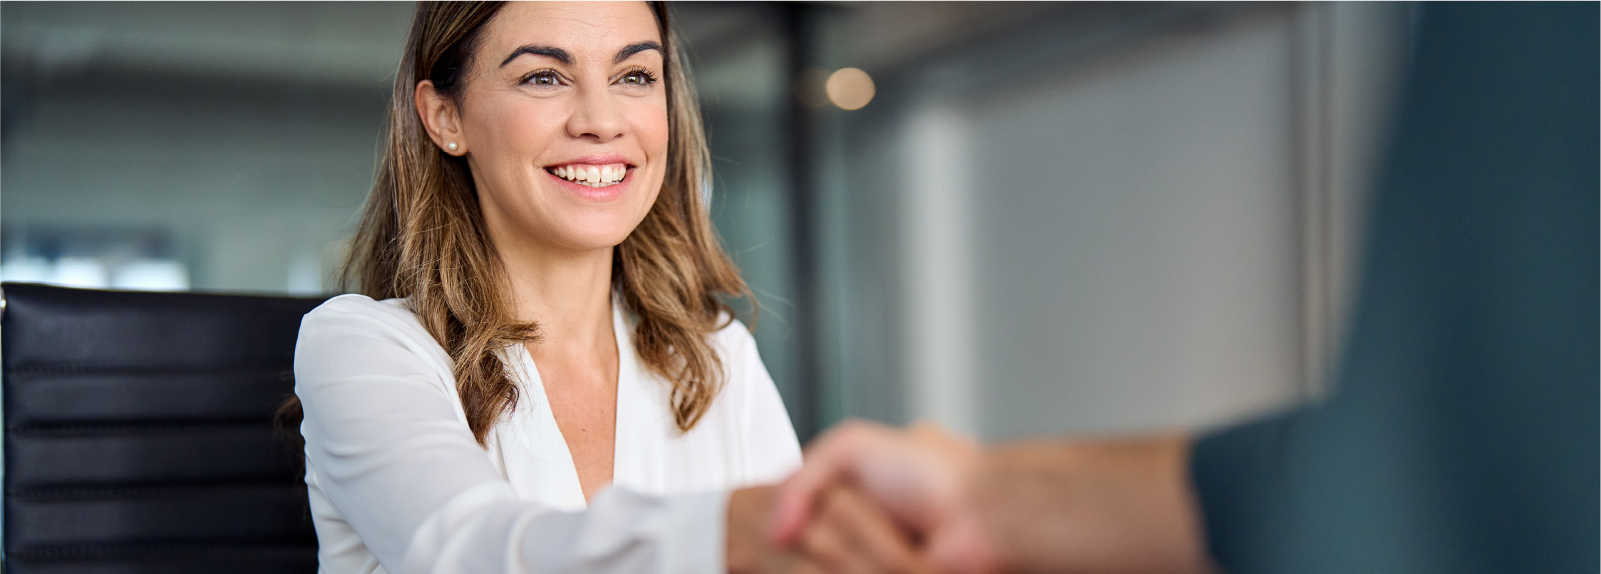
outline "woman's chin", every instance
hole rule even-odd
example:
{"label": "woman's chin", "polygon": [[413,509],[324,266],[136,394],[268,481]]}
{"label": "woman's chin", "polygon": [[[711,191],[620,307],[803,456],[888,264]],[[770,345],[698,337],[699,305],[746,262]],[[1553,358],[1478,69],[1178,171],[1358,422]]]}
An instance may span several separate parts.
{"label": "woman's chin", "polygon": [[541,227],[554,230],[556,234],[568,242],[600,246],[616,245],[629,235],[642,221],[650,208],[649,202],[655,197],[647,197],[622,189],[607,191],[618,196],[601,202],[592,197],[584,198],[562,197],[558,195],[545,195],[549,211],[544,217],[557,224]]}
{"label": "woman's chin", "polygon": [[611,249],[622,243],[632,231],[634,227],[630,226],[624,229],[611,228],[602,230],[594,228],[571,230],[552,238],[559,247],[565,250],[578,252],[587,251],[598,251]]}

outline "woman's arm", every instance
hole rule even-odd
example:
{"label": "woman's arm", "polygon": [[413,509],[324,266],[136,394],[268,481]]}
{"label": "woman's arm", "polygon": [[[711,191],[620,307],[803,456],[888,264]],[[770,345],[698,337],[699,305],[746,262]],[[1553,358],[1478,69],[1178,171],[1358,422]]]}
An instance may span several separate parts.
{"label": "woman's arm", "polygon": [[728,492],[663,497],[644,496],[621,488],[609,488],[595,497],[587,510],[576,512],[553,512],[510,496],[510,489],[493,489],[487,486],[465,492],[420,527],[405,560],[405,573],[521,573],[525,572],[644,573],[712,573],[725,571],[724,522]]}

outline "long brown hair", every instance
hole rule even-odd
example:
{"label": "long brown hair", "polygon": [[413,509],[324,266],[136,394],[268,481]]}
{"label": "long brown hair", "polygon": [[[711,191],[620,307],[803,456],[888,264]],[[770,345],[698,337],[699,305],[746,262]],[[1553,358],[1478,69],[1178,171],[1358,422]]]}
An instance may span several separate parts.
{"label": "long brown hair", "polygon": [[[501,416],[516,407],[519,393],[498,350],[539,340],[538,324],[518,321],[511,315],[506,276],[486,230],[472,176],[465,158],[445,154],[429,139],[413,102],[416,85],[430,79],[438,92],[458,104],[480,35],[504,2],[419,2],[394,84],[384,155],[343,272],[344,285],[375,299],[401,298],[452,359],[455,382],[471,429],[480,445]],[[638,318],[633,347],[648,368],[671,383],[670,404],[678,429],[688,432],[702,417],[723,385],[723,363],[707,338],[730,322],[734,313],[718,295],[755,298],[715,237],[702,194],[710,183],[710,162],[696,97],[663,2],[650,2],[663,39],[669,137],[666,174],[658,198],[642,221],[615,250],[612,276],[615,289]]]}

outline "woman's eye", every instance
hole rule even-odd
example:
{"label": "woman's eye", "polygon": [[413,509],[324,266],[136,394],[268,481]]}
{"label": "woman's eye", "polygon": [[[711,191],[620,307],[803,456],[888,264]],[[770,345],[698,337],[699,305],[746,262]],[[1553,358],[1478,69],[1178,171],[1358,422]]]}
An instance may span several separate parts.
{"label": "woman's eye", "polygon": [[637,70],[626,73],[620,80],[620,83],[627,85],[642,86],[653,84],[656,82],[656,78],[648,72],[643,70]]}
{"label": "woman's eye", "polygon": [[552,71],[540,71],[529,75],[522,82],[527,85],[542,87],[557,86],[561,84],[561,80],[559,76]]}

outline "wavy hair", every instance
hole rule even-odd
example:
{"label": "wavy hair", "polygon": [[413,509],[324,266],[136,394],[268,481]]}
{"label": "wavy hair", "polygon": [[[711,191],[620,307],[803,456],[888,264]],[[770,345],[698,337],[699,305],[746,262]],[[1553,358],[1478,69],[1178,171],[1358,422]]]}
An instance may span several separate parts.
{"label": "wavy hair", "polygon": [[[539,324],[518,321],[511,315],[507,279],[485,225],[472,175],[465,158],[447,155],[430,140],[412,99],[419,81],[431,80],[440,94],[460,105],[468,70],[485,26],[505,3],[501,2],[429,2],[418,3],[395,81],[381,163],[341,277],[345,287],[375,299],[401,298],[452,359],[455,382],[470,428],[481,446],[494,424],[517,405],[519,393],[498,350],[539,340]],[[671,384],[670,406],[680,431],[690,431],[703,416],[723,385],[723,361],[709,343],[710,334],[728,325],[734,315],[722,296],[755,298],[716,238],[702,194],[710,182],[710,161],[697,101],[663,2],[649,2],[663,39],[669,137],[666,174],[659,195],[641,223],[614,249],[612,287],[638,318],[633,347],[646,366]]]}

